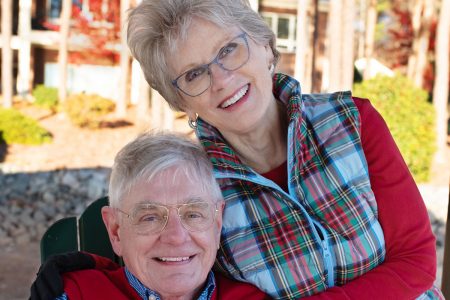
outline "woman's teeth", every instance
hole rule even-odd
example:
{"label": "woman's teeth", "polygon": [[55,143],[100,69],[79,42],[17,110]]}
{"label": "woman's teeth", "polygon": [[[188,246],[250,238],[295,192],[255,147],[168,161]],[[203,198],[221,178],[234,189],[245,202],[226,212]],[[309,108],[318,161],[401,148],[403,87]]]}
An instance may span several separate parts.
{"label": "woman's teeth", "polygon": [[238,101],[247,93],[248,89],[248,85],[246,85],[231,98],[226,101],[222,103],[220,107],[222,108],[226,108],[230,106]]}

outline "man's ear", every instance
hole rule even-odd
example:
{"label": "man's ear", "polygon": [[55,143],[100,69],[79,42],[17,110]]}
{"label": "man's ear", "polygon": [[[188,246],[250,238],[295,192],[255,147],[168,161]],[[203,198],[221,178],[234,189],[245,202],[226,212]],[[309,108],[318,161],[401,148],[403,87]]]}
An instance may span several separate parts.
{"label": "man's ear", "polygon": [[108,233],[111,244],[114,251],[118,256],[121,256],[121,241],[119,231],[120,226],[119,221],[120,221],[116,210],[109,206],[104,206],[101,210],[102,218]]}
{"label": "man's ear", "polygon": [[216,238],[218,246],[220,243],[220,239],[222,227],[222,222],[223,210],[225,206],[225,201],[220,201],[222,202],[218,203],[218,209],[216,217],[216,221],[215,223],[217,227],[216,230],[217,230],[217,234]]}

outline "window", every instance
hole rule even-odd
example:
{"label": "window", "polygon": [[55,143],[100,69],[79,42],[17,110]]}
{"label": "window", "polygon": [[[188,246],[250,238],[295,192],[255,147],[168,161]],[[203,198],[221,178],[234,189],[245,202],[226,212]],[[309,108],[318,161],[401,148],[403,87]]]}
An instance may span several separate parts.
{"label": "window", "polygon": [[295,51],[296,37],[296,16],[288,14],[280,14],[268,12],[262,12],[261,14],[263,18],[272,30],[276,33],[277,37],[277,48],[284,51],[293,52]]}
{"label": "window", "polygon": [[[50,20],[55,19],[59,19],[61,13],[62,5],[62,0],[50,0],[49,4],[49,13],[48,15]],[[81,9],[82,8],[82,4],[81,1],[83,0],[72,0],[72,4],[77,6]]]}

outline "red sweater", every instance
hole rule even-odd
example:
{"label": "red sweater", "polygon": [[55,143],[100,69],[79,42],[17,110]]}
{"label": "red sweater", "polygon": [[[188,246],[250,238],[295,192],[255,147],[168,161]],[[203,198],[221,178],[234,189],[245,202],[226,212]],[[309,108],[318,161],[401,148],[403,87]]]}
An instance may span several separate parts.
{"label": "red sweater", "polygon": [[[432,287],[436,272],[436,259],[435,238],[432,232],[427,211],[417,187],[382,117],[366,99],[353,98],[361,116],[361,132],[362,146],[368,163],[370,180],[378,206],[379,220],[383,230],[386,246],[386,259],[382,264],[364,275],[357,278],[343,286],[330,288],[324,292],[307,298],[320,299],[414,299]],[[281,182],[286,180],[286,164],[264,175],[286,189],[287,183]]]}
{"label": "red sweater", "polygon": [[[120,267],[111,261],[98,257],[96,259],[97,264],[95,269],[91,269],[72,272],[64,273],[63,277],[64,283],[64,288],[69,300],[76,299],[94,300],[101,299],[108,299],[121,300],[132,299],[141,300],[140,296],[129,283],[126,277],[123,267]],[[216,283],[216,287],[212,295],[212,300],[233,300],[237,299],[256,300],[271,299],[255,286],[249,284],[231,280],[219,274],[215,274]]]}

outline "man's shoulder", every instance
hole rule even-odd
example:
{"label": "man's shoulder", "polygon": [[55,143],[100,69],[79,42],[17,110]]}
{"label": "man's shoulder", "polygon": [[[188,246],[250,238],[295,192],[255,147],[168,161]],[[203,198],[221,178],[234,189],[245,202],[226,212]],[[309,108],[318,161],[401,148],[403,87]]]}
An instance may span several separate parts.
{"label": "man's shoulder", "polygon": [[117,285],[117,283],[128,283],[126,278],[125,273],[123,268],[119,268],[114,270],[106,269],[90,269],[68,272],[63,274],[64,286],[73,285],[79,286],[81,288],[103,288],[109,285]]}

